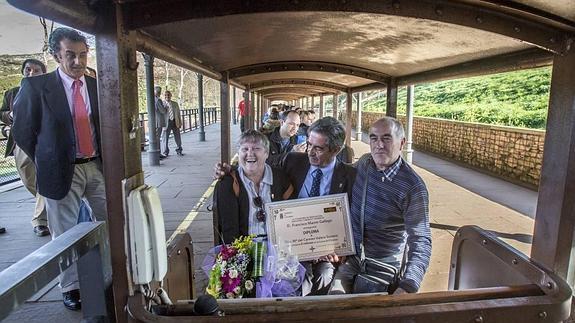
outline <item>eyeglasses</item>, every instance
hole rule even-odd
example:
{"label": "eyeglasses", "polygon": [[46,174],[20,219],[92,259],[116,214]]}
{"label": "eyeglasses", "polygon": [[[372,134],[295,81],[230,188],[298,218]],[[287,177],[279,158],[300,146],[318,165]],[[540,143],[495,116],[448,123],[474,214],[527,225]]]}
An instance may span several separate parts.
{"label": "eyeglasses", "polygon": [[263,208],[263,202],[260,196],[257,196],[253,198],[253,204],[259,209],[256,215],[256,219],[260,222],[265,222],[266,218],[266,214]]}

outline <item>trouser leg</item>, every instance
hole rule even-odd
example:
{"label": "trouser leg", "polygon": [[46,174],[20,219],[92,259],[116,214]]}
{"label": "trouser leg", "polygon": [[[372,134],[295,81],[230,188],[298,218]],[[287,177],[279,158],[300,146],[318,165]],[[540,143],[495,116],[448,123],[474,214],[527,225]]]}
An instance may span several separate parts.
{"label": "trouser leg", "polygon": [[174,137],[177,147],[177,151],[182,152],[183,149],[182,148],[181,136],[180,129],[174,126]]}
{"label": "trouser leg", "polygon": [[[57,200],[45,198],[48,218],[48,222],[53,240],[62,234],[77,224],[80,206],[80,202],[85,190],[87,178],[84,169],[86,164],[76,165],[71,187],[68,193],[63,199]],[[77,269],[75,263],[59,275],[60,285],[62,292],[65,292],[79,288]]]}
{"label": "trouser leg", "polygon": [[311,295],[326,295],[328,291],[334,275],[335,268],[332,263],[328,262],[322,262],[314,263],[310,261],[305,261],[307,262],[302,262],[302,264],[306,270],[305,278],[302,284],[302,296]]}
{"label": "trouser leg", "polygon": [[171,121],[170,124],[166,127],[164,131],[166,131],[161,135],[163,136],[162,143],[162,150],[164,155],[168,155],[170,150],[169,149],[169,138],[171,134],[173,127],[172,129]]}
{"label": "trouser leg", "polygon": [[29,157],[16,145],[14,148],[14,156],[17,170],[24,185],[27,189],[36,199],[34,213],[31,222],[34,227],[41,225],[47,226],[47,217],[44,198],[36,192],[36,174],[35,165]]}
{"label": "trouser leg", "polygon": [[361,271],[360,261],[357,256],[352,256],[345,259],[345,263],[341,264],[338,268],[330,288],[328,294],[332,295],[337,294],[351,294],[353,291],[353,284],[355,276]]}

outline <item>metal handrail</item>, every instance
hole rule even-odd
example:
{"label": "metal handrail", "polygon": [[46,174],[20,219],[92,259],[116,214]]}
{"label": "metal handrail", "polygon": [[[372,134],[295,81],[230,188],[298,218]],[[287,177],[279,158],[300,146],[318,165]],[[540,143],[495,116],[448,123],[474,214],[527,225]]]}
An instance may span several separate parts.
{"label": "metal handrail", "polygon": [[[180,112],[182,120],[181,132],[188,132],[199,128],[199,108],[192,108],[190,109],[181,109]],[[216,123],[219,119],[220,107],[210,107],[208,108],[204,108],[204,125],[208,125]],[[147,120],[147,112],[140,112],[139,117],[140,126],[147,134]]]}
{"label": "metal handrail", "polygon": [[112,278],[112,274],[107,229],[105,222],[88,222],[78,224],[58,237],[11,266],[0,272],[0,321],[6,317],[65,270],[77,263],[79,272],[80,288],[83,301],[82,311],[84,318],[99,317],[108,317],[113,318],[109,301],[112,298],[105,296],[110,294]]}

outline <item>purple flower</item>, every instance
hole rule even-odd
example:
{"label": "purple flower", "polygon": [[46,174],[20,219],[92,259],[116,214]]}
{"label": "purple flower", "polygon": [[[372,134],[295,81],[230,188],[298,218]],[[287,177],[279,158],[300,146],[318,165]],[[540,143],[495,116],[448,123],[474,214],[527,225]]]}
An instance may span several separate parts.
{"label": "purple flower", "polygon": [[223,260],[227,260],[237,254],[237,250],[233,248],[226,245],[223,245],[220,251],[220,254]]}
{"label": "purple flower", "polygon": [[237,286],[241,284],[241,275],[239,275],[235,278],[231,278],[229,272],[230,271],[226,271],[222,277],[221,276],[222,288],[226,293],[229,292],[234,292],[234,290]]}

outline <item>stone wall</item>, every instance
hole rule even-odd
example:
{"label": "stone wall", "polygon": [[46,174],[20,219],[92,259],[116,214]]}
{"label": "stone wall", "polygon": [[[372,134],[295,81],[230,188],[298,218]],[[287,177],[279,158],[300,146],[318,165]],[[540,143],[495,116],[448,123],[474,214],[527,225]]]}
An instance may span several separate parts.
{"label": "stone wall", "polygon": [[[507,180],[520,183],[533,188],[538,187],[543,154],[545,131],[510,127],[481,124],[422,117],[414,117],[414,123],[413,140],[415,149],[436,154],[444,158],[453,160],[492,174]],[[385,114],[381,113],[372,113],[362,112],[362,130],[367,133],[369,125]],[[399,116],[400,121],[405,124],[405,116]],[[354,128],[356,115],[354,112],[352,122]]]}

